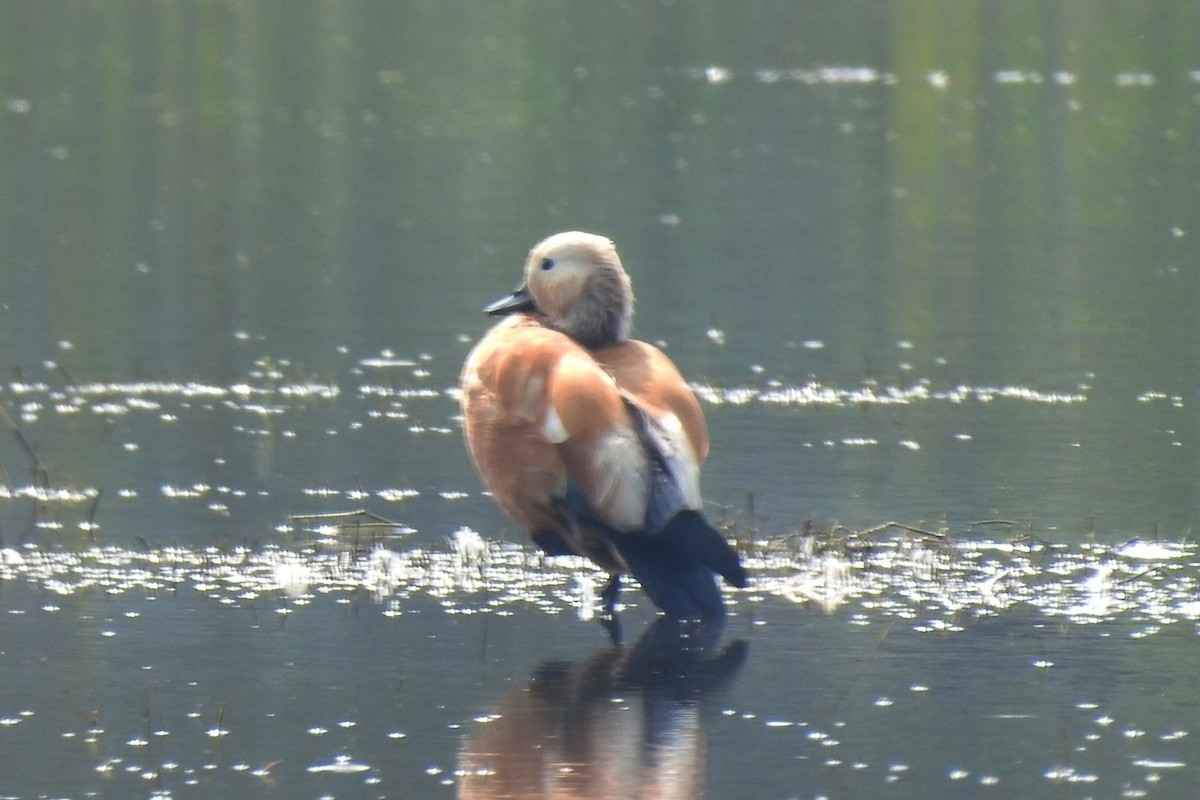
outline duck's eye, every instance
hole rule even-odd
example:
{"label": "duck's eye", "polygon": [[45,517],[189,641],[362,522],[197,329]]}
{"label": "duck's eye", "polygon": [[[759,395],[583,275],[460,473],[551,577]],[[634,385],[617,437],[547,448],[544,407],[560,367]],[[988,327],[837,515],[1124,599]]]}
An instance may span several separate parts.
{"label": "duck's eye", "polygon": [[548,271],[552,269],[555,265],[554,259],[549,258],[543,258],[540,264],[540,268],[544,271]]}

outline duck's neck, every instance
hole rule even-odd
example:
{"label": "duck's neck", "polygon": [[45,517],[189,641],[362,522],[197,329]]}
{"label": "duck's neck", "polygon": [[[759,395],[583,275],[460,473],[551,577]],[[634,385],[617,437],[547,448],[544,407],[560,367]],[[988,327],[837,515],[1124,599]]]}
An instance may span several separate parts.
{"label": "duck's neck", "polygon": [[630,333],[633,310],[632,295],[628,288],[628,278],[621,274],[615,274],[594,284],[558,323],[552,325],[568,335],[587,348],[593,349],[614,344],[627,338]]}

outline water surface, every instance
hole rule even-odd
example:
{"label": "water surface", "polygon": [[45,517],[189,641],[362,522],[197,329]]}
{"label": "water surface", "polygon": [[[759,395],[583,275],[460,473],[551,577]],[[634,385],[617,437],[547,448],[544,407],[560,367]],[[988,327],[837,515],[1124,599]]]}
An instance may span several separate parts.
{"label": "water surface", "polygon": [[[0,409],[0,793],[0,797],[531,797],[535,786],[581,796],[635,796],[651,786],[710,797],[1179,796],[1196,783],[1197,468],[1200,67],[1197,8],[1177,2],[1070,7],[1044,3],[593,4],[301,3],[284,9],[244,2],[93,5],[49,1],[0,7]],[[665,347],[696,387],[715,441],[702,482],[712,517],[730,526],[754,575],[722,630],[665,630],[636,589],[627,593],[619,644],[588,614],[599,576],[584,564],[541,560],[482,492],[461,444],[455,384],[461,360],[487,323],[478,308],[514,285],[526,249],[549,232],[576,227],[614,237],[639,294],[636,334]]]}

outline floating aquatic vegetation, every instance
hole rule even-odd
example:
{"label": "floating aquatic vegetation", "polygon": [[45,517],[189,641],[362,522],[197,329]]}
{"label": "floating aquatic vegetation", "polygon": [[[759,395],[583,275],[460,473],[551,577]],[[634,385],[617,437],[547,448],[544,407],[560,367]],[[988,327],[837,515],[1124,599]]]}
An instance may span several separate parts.
{"label": "floating aquatic vegetation", "polygon": [[72,504],[92,501],[100,494],[99,490],[94,488],[75,489],[63,487],[35,486],[12,487],[0,484],[0,500],[29,499],[44,503],[50,503],[54,502]]}
{"label": "floating aquatic vegetation", "polygon": [[[896,74],[869,66],[849,64],[806,67],[762,67],[744,75],[730,68],[716,65],[670,69],[668,74],[701,81],[711,85],[724,85],[748,77],[758,83],[769,85],[788,83],[811,87],[882,86],[890,87],[903,82]],[[1080,74],[1064,69],[1045,72],[1015,66],[994,71],[991,76],[994,84],[1015,86],[1019,85],[1040,86],[1049,82],[1061,87],[1073,87],[1081,82]],[[1111,76],[1111,85],[1121,88],[1151,88],[1158,84],[1160,76],[1148,71],[1120,71]],[[933,69],[923,72],[924,83],[936,90],[946,89],[954,85],[952,74],[945,69]],[[1200,70],[1187,70],[1186,75],[1192,82],[1200,82]]]}
{"label": "floating aquatic vegetation", "polygon": [[[734,610],[772,598],[846,615],[855,626],[899,619],[919,632],[960,630],[971,621],[1021,606],[1080,625],[1123,618],[1139,625],[1131,635],[1144,638],[1175,622],[1200,620],[1200,554],[1195,545],[1137,540],[1119,546],[1050,544],[1033,541],[954,540],[908,528],[902,536],[880,539],[877,532],[803,535],[752,543],[746,561],[752,575],[751,588],[730,595]],[[389,615],[403,614],[405,599],[419,593],[438,598],[449,613],[501,612],[515,604],[540,608],[551,615],[573,610],[588,617],[587,601],[601,575],[583,559],[546,558],[529,547],[487,540],[471,529],[461,528],[440,548],[393,549],[382,544],[334,551],[315,546],[218,549],[173,547],[144,551],[99,546],[70,551],[34,546],[0,549],[0,581],[29,581],[59,596],[94,591],[117,595],[130,591],[193,591],[233,605],[275,598],[286,612],[318,596],[366,593]]]}
{"label": "floating aquatic vegetation", "polygon": [[1022,386],[977,386],[959,385],[944,389],[933,389],[924,381],[908,386],[895,386],[866,383],[857,387],[845,388],[827,386],[814,380],[802,385],[790,386],[771,382],[767,387],[718,387],[707,384],[692,384],[693,389],[702,400],[714,405],[742,405],[750,403],[807,406],[871,406],[908,405],[923,401],[938,401],[959,404],[969,401],[988,403],[997,399],[1016,400],[1040,404],[1069,404],[1086,402],[1087,396],[1082,392],[1044,391]]}
{"label": "floating aquatic vegetation", "polygon": [[[198,402],[204,407],[214,404],[263,416],[283,414],[289,407],[281,404],[313,399],[332,400],[340,396],[341,388],[336,384],[306,381],[257,383],[242,381],[225,386],[195,381],[179,382],[151,381],[120,381],[76,384],[55,388],[43,383],[9,383],[6,388],[10,394],[21,399],[20,416],[24,423],[36,423],[44,411],[50,409],[60,416],[73,415],[85,411],[106,418],[122,416],[135,412],[155,412],[166,422],[176,421],[179,417],[174,411]],[[267,402],[273,398],[281,402]]]}
{"label": "floating aquatic vegetation", "polygon": [[363,396],[390,397],[404,399],[421,398],[425,399],[442,397],[449,390],[441,390],[426,388],[403,387],[363,384],[358,387],[359,394]]}
{"label": "floating aquatic vegetation", "polygon": [[1184,408],[1184,399],[1182,395],[1165,393],[1153,390],[1149,390],[1136,397],[1137,401],[1141,403],[1164,402],[1169,402],[1172,407],[1179,408]]}
{"label": "floating aquatic vegetation", "polygon": [[1160,626],[1183,620],[1200,620],[1200,603],[1195,600],[1200,583],[1200,552],[1193,546],[1174,543],[1134,541],[1117,547],[1089,544],[1078,546],[1055,545],[1039,541],[953,541],[938,535],[908,537],[879,542],[852,532],[838,540],[826,534],[811,534],[786,542],[782,553],[772,554],[770,546],[758,562],[764,569],[754,582],[756,591],[831,611],[850,611],[859,624],[869,624],[872,618],[907,619],[917,631],[960,630],[967,620],[996,614],[1018,606],[1033,608],[1046,616],[1067,618],[1078,625],[1123,618],[1145,624],[1133,636],[1151,635]]}

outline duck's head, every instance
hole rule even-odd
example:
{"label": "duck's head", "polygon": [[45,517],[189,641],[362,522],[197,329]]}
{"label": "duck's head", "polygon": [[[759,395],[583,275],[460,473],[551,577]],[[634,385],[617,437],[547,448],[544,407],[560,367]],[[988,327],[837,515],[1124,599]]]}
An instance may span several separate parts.
{"label": "duck's head", "polygon": [[628,337],[633,311],[633,297],[630,279],[623,268],[613,243],[605,237],[576,231],[555,234],[542,241],[531,250],[524,268],[524,283],[511,294],[485,307],[485,313],[496,315],[523,312],[531,314],[544,324],[565,334],[587,347],[600,347]]}

